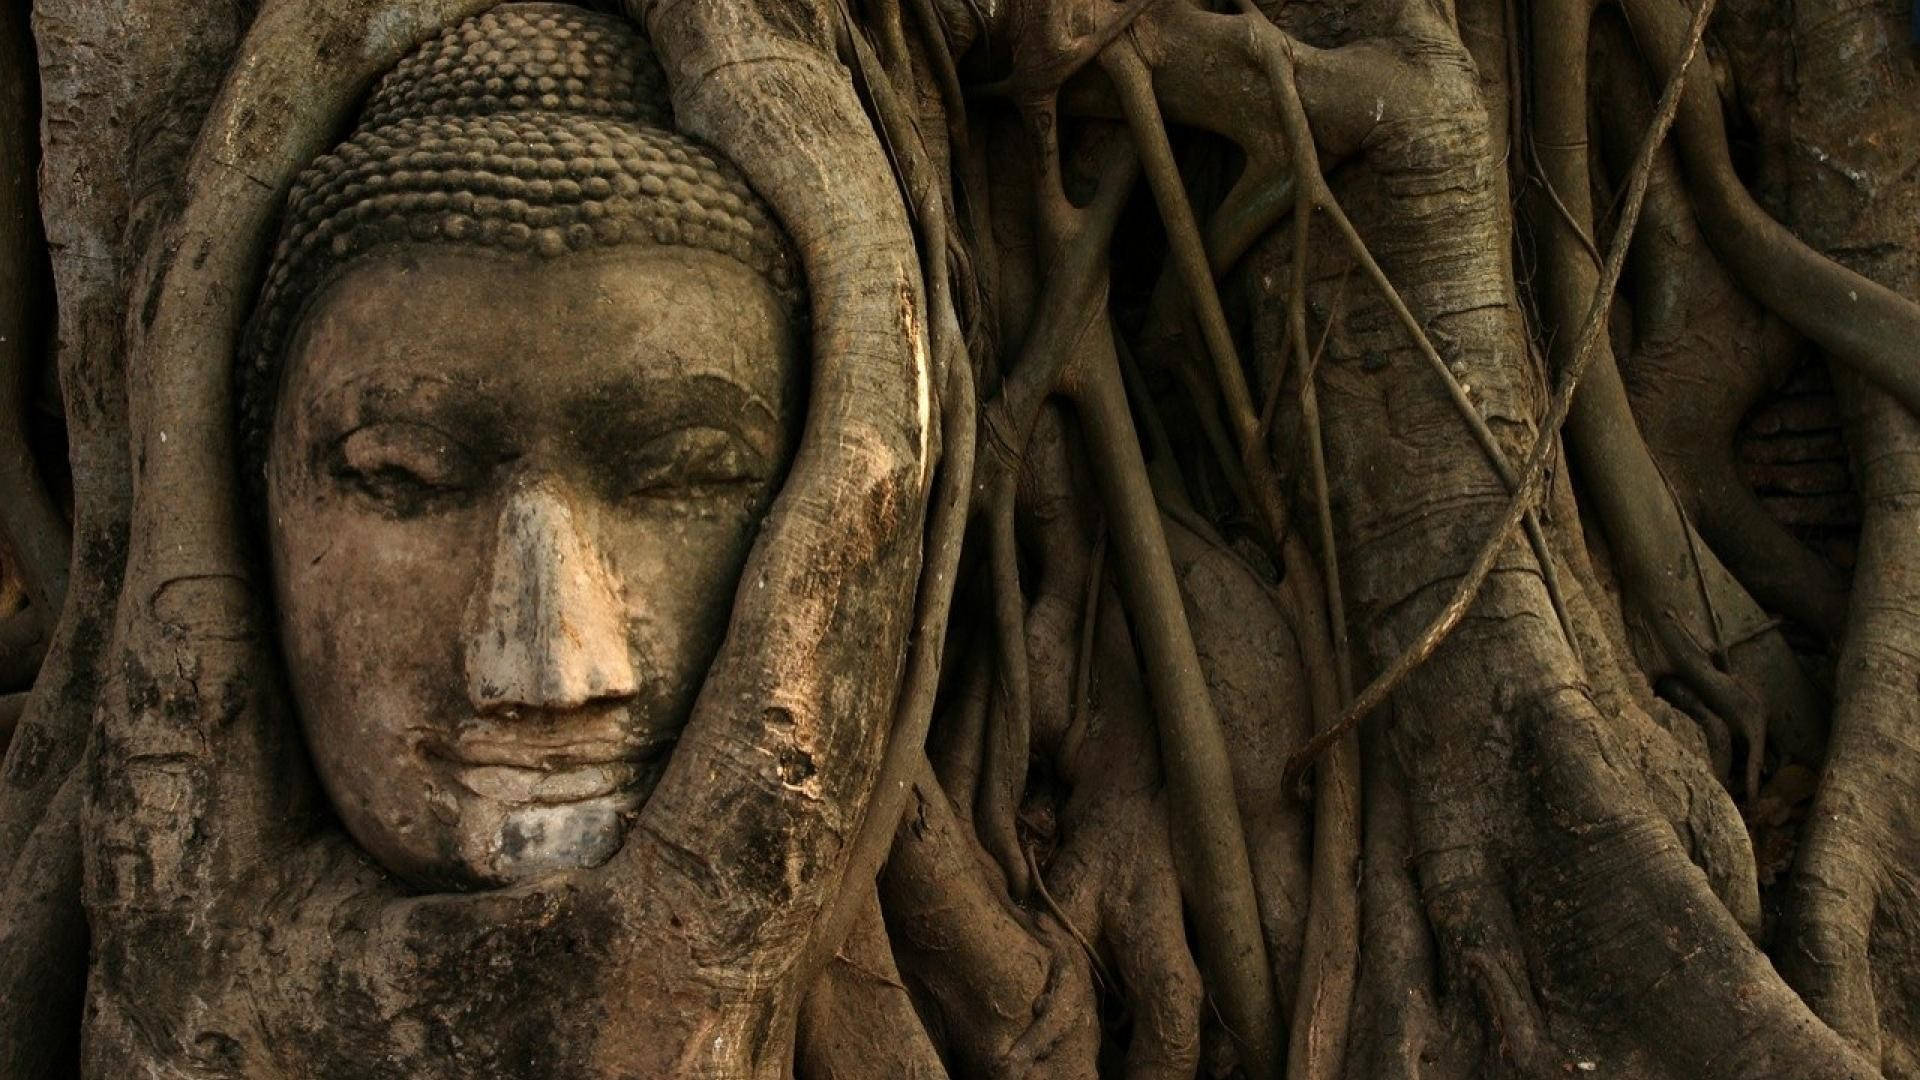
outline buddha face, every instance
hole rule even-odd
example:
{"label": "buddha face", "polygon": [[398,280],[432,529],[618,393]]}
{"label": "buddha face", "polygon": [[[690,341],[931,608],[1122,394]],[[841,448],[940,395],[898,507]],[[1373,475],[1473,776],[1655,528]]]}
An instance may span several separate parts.
{"label": "buddha face", "polygon": [[798,419],[799,362],[785,307],[767,282],[728,258],[681,247],[629,247],[541,260],[453,248],[398,251],[351,263],[310,306],[288,350],[267,451],[270,550],[283,647],[303,730],[321,781],[350,834],[384,866],[420,888],[481,888],[603,862],[616,852],[687,717],[726,626],[743,562],[792,452]]}

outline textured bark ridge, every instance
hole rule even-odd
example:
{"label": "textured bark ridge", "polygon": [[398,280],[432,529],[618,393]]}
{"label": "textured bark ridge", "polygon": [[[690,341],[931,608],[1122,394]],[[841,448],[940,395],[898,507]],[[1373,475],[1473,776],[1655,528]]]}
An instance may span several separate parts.
{"label": "textured bark ridge", "polygon": [[[1919,720],[1920,436],[1920,71],[1902,9],[1770,0],[1331,0],[636,0],[582,4],[640,29],[658,55],[676,127],[733,164],[788,234],[806,286],[803,414],[677,742],[605,862],[458,892],[383,864],[349,838],[300,737],[310,666],[288,665],[255,495],[238,460],[233,364],[295,173],[339,141],[378,76],[492,0],[34,0],[0,15],[0,992],[0,1077],[673,1077],[1446,1080],[1486,1077],[1919,1078]],[[422,632],[419,671],[442,652],[500,673],[482,712],[574,679],[601,701],[647,674],[621,658],[666,610],[620,599],[644,546],[610,550],[612,510],[536,485],[473,535],[520,560],[472,618]],[[708,443],[628,467],[608,426],[579,472],[713,486]],[[476,303],[444,320],[482,322],[513,305]],[[391,342],[418,353],[428,327],[414,319]]]}

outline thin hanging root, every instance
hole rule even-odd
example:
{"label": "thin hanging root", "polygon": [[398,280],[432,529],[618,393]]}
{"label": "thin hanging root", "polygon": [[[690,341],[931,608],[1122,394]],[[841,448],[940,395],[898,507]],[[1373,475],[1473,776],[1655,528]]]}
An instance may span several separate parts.
{"label": "thin hanging root", "polygon": [[1223,730],[1201,671],[1155,499],[1132,420],[1111,338],[1103,326],[1083,351],[1067,391],[1082,425],[1088,456],[1106,512],[1117,581],[1138,642],[1158,735],[1169,798],[1171,828],[1187,905],[1193,913],[1201,965],[1215,989],[1226,1026],[1241,1046],[1248,1075],[1259,1080],[1278,1076],[1281,1033],[1254,890],[1251,863],[1234,792],[1232,772]]}
{"label": "thin hanging root", "polygon": [[[1014,895],[1024,897],[1028,887],[1026,863],[1019,846],[1016,821],[1020,794],[1024,787],[1031,737],[1031,701],[1023,595],[1019,582],[1014,513],[1018,469],[1041,408],[1058,383],[1071,356],[1105,308],[1097,299],[1105,281],[1104,259],[1110,234],[1135,173],[1130,162],[1120,161],[1104,175],[1093,202],[1084,210],[1056,207],[1065,235],[1054,241],[1061,255],[1042,295],[1027,346],[987,408],[982,424],[988,446],[981,462],[976,509],[988,535],[998,664],[999,708],[990,712],[992,720],[975,807],[982,842],[1002,866]],[[1066,224],[1078,218],[1078,228]]]}
{"label": "thin hanging root", "polygon": [[1642,208],[1656,151],[1672,125],[1679,106],[1687,69],[1696,53],[1716,0],[1705,0],[1695,11],[1684,50],[1662,95],[1652,123],[1630,170],[1626,197],[1599,284],[1582,325],[1575,348],[1523,467],[1522,480],[1500,522],[1496,525],[1450,599],[1417,640],[1370,683],[1337,724],[1313,738],[1290,758],[1285,771],[1289,782],[1296,782],[1306,767],[1386,700],[1402,681],[1428,659],[1465,615],[1489,574],[1509,535],[1541,492],[1557,436],[1568,415],[1581,377],[1594,355]]}
{"label": "thin hanging root", "polygon": [[[1358,731],[1349,731],[1316,770],[1310,901],[1289,1047],[1288,1080],[1329,1080],[1342,1074],[1359,964],[1359,862],[1361,851],[1361,760]],[[1314,573],[1288,573],[1280,596],[1289,611],[1308,684],[1316,731],[1334,726],[1352,689],[1327,678],[1335,659],[1326,615],[1334,609],[1315,586]],[[1289,566],[1306,567],[1314,560],[1297,536],[1286,546]]]}
{"label": "thin hanging root", "polygon": [[1104,991],[1117,989],[1119,984],[1107,970],[1095,946],[1062,908],[1048,889],[1044,876],[1033,852],[1025,850],[1027,869],[1035,891],[1048,913],[1053,917],[1076,944],[1088,961],[1097,987]]}
{"label": "thin hanging root", "polygon": [[[1317,395],[1315,373],[1303,357],[1300,381],[1300,405],[1322,548],[1322,564],[1339,701],[1343,704],[1351,700],[1353,692],[1353,665],[1340,576]],[[1304,355],[1304,324],[1295,337]]]}
{"label": "thin hanging root", "polygon": [[[1270,439],[1284,385],[1284,370],[1276,373],[1260,417],[1260,438],[1264,442]],[[1330,339],[1335,320],[1334,315],[1329,315],[1312,352],[1306,355],[1303,371],[1315,371]],[[1350,266],[1348,272],[1343,274],[1336,292],[1336,307],[1343,301],[1347,279],[1350,274]],[[1302,282],[1300,302],[1304,310],[1304,282]]]}
{"label": "thin hanging root", "polygon": [[[1237,180],[1208,224],[1205,250],[1214,278],[1225,274],[1261,236],[1266,235],[1291,210],[1294,186],[1290,174],[1276,173],[1272,165],[1250,158],[1246,172]],[[1169,358],[1164,362],[1182,382],[1207,443],[1239,506],[1252,507],[1256,503],[1233,443],[1223,427],[1216,404],[1216,396],[1186,348],[1164,343],[1158,347]],[[1166,269],[1154,290],[1140,338],[1143,342],[1178,343],[1198,322],[1187,303],[1185,277],[1177,265]],[[1260,416],[1258,441],[1265,444],[1281,379],[1274,377],[1274,388]],[[1131,362],[1125,342],[1115,338],[1132,385]]]}
{"label": "thin hanging root", "polygon": [[1081,633],[1077,648],[1074,695],[1071,704],[1072,714],[1061,742],[1060,756],[1062,760],[1074,760],[1078,755],[1085,738],[1089,722],[1093,658],[1097,626],[1105,583],[1105,562],[1108,543],[1108,534],[1104,525],[1091,554],[1081,617]]}
{"label": "thin hanging root", "polygon": [[1014,518],[1015,487],[1007,483],[988,495],[992,503],[986,507],[994,633],[998,648],[997,692],[990,737],[986,742],[984,766],[974,814],[982,843],[1001,865],[1014,898],[1025,898],[1029,889],[1028,864],[1021,851],[1016,822],[1021,794],[1025,787],[1031,740],[1031,699],[1023,591],[1020,584]]}
{"label": "thin hanging root", "polygon": [[[1298,370],[1301,417],[1305,434],[1320,537],[1325,594],[1339,706],[1352,700],[1354,672],[1327,475],[1324,441],[1317,398],[1317,374],[1315,358],[1308,354],[1306,320],[1306,284],[1315,184],[1295,181],[1294,243],[1288,309],[1288,334]],[[1304,113],[1284,122],[1290,139],[1301,147],[1295,154],[1296,169],[1318,171],[1309,136],[1296,129],[1304,124]],[[1297,546],[1294,554],[1304,554],[1304,549]]]}
{"label": "thin hanging root", "polygon": [[1150,72],[1135,50],[1129,45],[1104,50],[1100,61],[1118,89],[1123,108],[1163,220],[1177,268],[1187,283],[1193,310],[1214,363],[1216,383],[1221,394],[1252,503],[1247,508],[1255,514],[1272,547],[1286,534],[1285,510],[1279,480],[1259,435],[1258,419],[1213,277],[1200,232],[1178,171],[1153,90]]}

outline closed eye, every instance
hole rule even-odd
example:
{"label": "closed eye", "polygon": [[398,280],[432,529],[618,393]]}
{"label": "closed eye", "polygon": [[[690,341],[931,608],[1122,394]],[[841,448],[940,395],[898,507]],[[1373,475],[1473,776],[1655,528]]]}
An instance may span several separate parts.
{"label": "closed eye", "polygon": [[416,423],[388,421],[365,425],[343,437],[337,445],[332,474],[365,496],[393,511],[410,512],[421,508],[430,500],[467,490],[477,482],[481,468],[468,449],[435,428]]}
{"label": "closed eye", "polygon": [[626,495],[633,498],[689,500],[755,493],[769,478],[769,470],[762,456],[735,434],[717,427],[695,426],[658,436],[635,448],[619,469],[618,484]]}

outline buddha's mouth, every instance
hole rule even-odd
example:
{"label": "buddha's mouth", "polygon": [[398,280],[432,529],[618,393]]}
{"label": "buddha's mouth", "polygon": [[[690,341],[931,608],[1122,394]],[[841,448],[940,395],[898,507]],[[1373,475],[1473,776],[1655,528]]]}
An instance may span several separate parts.
{"label": "buddha's mouth", "polygon": [[480,798],[515,805],[563,805],[627,794],[641,797],[659,772],[678,735],[677,728],[659,729],[636,723],[629,709],[610,709],[500,719],[478,718],[464,723],[449,737],[432,738],[422,747],[462,789]]}
{"label": "buddha's mouth", "polygon": [[450,773],[460,785],[474,795],[504,803],[531,805],[560,805],[608,797],[632,788],[644,773],[640,765],[629,763],[602,763],[555,769],[531,768],[494,765],[454,765]]}

